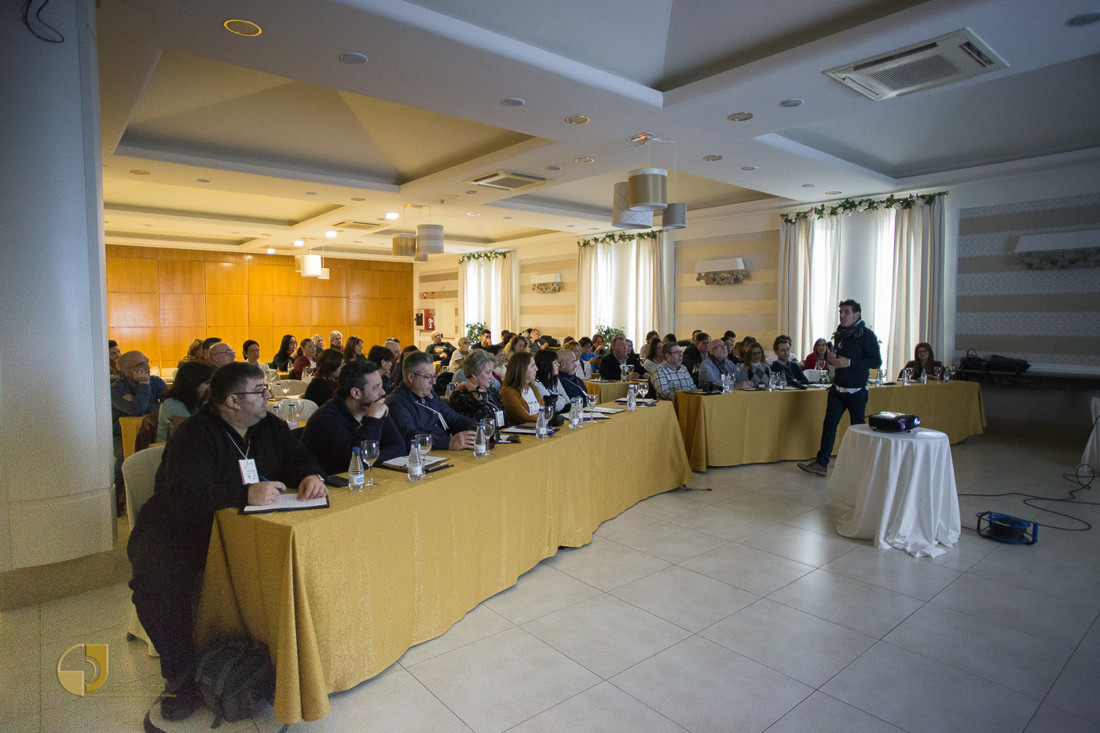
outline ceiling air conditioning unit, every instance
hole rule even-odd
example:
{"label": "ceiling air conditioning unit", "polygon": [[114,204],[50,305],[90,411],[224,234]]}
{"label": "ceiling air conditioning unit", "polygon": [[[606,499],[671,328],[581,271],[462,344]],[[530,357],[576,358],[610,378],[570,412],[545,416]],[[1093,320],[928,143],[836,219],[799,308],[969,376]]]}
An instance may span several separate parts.
{"label": "ceiling air conditioning unit", "polygon": [[489,174],[470,179],[465,182],[505,191],[517,191],[539,186],[546,182],[546,178],[503,170],[499,170]]}
{"label": "ceiling air conditioning unit", "polygon": [[968,27],[955,32],[871,58],[824,71],[824,73],[874,100],[883,100],[960,81],[1008,67],[1007,63],[983,42]]}
{"label": "ceiling air conditioning unit", "polygon": [[344,220],[332,224],[331,228],[336,229],[345,229],[363,231],[373,231],[382,228],[383,224],[376,222],[365,222],[353,220]]}

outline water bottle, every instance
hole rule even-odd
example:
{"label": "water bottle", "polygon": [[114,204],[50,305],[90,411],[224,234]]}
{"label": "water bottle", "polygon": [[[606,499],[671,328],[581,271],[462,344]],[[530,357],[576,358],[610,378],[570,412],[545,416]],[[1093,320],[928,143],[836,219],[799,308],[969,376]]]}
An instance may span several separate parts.
{"label": "water bottle", "polygon": [[362,490],[365,482],[364,475],[364,465],[362,460],[360,448],[357,446],[352,448],[352,453],[348,469],[349,490],[352,492],[358,492]]}
{"label": "water bottle", "polygon": [[580,411],[576,398],[571,401],[568,416],[568,421],[570,430],[575,430],[579,428],[581,420]]}
{"label": "water bottle", "polygon": [[537,439],[542,440],[549,437],[548,428],[548,421],[546,417],[545,411],[540,409],[539,412],[536,423],[536,435]]}
{"label": "water bottle", "polygon": [[411,446],[407,463],[407,471],[408,477],[411,482],[419,482],[423,476],[423,465],[418,446],[415,440]]}
{"label": "water bottle", "polygon": [[723,373],[721,376],[721,389],[722,393],[726,393],[730,392],[730,375]]}
{"label": "water bottle", "polygon": [[779,376],[779,389],[787,389],[788,385],[786,373],[781,372]]}
{"label": "water bottle", "polygon": [[627,411],[635,411],[637,404],[635,385],[631,384],[628,389],[627,398]]}
{"label": "water bottle", "polygon": [[475,436],[474,445],[474,457],[477,459],[482,459],[486,457],[487,453],[487,438],[484,422],[479,422]]}

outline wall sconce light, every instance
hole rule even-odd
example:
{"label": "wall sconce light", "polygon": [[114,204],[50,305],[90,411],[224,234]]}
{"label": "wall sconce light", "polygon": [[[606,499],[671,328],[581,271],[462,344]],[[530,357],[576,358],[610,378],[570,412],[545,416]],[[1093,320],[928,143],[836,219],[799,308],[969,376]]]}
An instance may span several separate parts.
{"label": "wall sconce light", "polygon": [[697,281],[703,281],[705,285],[717,285],[741,283],[749,272],[745,267],[743,259],[739,257],[719,260],[700,261],[697,265]]}
{"label": "wall sconce light", "polygon": [[532,288],[532,292],[544,294],[561,292],[561,278],[559,273],[541,273],[530,276],[528,281]]}

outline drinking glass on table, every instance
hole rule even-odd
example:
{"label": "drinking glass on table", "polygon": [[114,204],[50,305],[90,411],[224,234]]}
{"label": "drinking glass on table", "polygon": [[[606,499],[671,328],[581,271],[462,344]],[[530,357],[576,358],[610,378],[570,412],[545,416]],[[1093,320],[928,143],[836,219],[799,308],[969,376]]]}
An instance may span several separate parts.
{"label": "drinking glass on table", "polygon": [[373,463],[379,456],[379,444],[377,440],[365,440],[360,443],[361,453],[361,457],[366,466],[367,472],[367,477],[364,486],[369,487],[375,485],[372,478],[372,469]]}
{"label": "drinking glass on table", "polygon": [[594,409],[597,403],[598,399],[598,395],[590,393],[584,395],[589,408],[590,417],[588,418],[595,423],[595,416]]}
{"label": "drinking glass on table", "polygon": [[944,367],[940,366],[934,367],[934,376],[937,381],[943,381]]}
{"label": "drinking glass on table", "polygon": [[904,376],[904,380],[903,384],[908,386],[911,382],[913,377],[913,367],[905,367],[903,371]]}
{"label": "drinking glass on table", "polygon": [[432,435],[429,433],[420,433],[415,435],[414,439],[417,443],[420,451],[421,458],[426,459],[432,447]]}

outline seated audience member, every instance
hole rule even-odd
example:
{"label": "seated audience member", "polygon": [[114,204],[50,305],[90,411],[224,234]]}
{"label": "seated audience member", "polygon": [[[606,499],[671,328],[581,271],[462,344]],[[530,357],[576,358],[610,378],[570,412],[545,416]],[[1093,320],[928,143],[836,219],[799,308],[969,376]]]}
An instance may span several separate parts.
{"label": "seated audience member", "polygon": [[555,413],[564,413],[570,408],[570,400],[560,379],[560,365],[556,353],[549,349],[543,349],[534,354],[534,359],[536,366],[536,376],[534,387],[544,405],[551,404]]}
{"label": "seated audience member", "polygon": [[354,335],[347,338],[343,353],[345,363],[351,363],[355,362],[362,363],[368,360],[363,354],[363,340]]}
{"label": "seated audience member", "polygon": [[736,347],[736,343],[733,337],[724,337],[721,339],[726,346],[728,355],[727,358],[736,365],[740,363],[740,359]]}
{"label": "seated audience member", "polygon": [[302,341],[300,349],[301,354],[295,360],[291,374],[291,378],[300,380],[303,376],[304,370],[309,369],[315,370],[317,349],[311,339],[306,339]]}
{"label": "seated audience member", "polygon": [[488,350],[480,349],[470,353],[463,362],[463,370],[468,372],[464,380],[455,384],[455,389],[450,399],[450,407],[460,414],[477,422],[492,418],[494,426],[498,429],[507,425],[505,410],[499,392],[494,386],[493,367],[496,359]]}
{"label": "seated audience member", "polygon": [[210,357],[210,349],[216,344],[221,343],[221,337],[208,337],[202,341],[201,356],[201,360],[207,363],[212,363]]}
{"label": "seated audience member", "polygon": [[490,351],[494,357],[494,361],[493,376],[500,389],[503,385],[505,375],[507,367],[508,357],[507,351],[498,344],[491,346]]}
{"label": "seated audience member", "polygon": [[392,380],[391,376],[395,362],[393,352],[389,349],[382,345],[376,345],[371,347],[365,361],[371,361],[379,365],[381,372],[381,376],[383,387],[387,395],[391,393],[397,384]]}
{"label": "seated audience member", "polygon": [[593,341],[589,337],[585,336],[580,338],[577,342],[580,348],[578,359],[588,365],[587,371],[590,379],[593,368],[598,369],[599,356],[595,353]]}
{"label": "seated audience member", "polygon": [[771,372],[785,375],[788,384],[806,386],[808,381],[797,360],[790,360],[791,340],[787,335],[779,335],[773,343],[773,350],[777,359],[771,363]]}
{"label": "seated audience member", "polygon": [[280,372],[289,372],[293,365],[293,356],[297,348],[297,339],[291,334],[285,334],[282,338],[279,350],[269,364],[275,369]]}
{"label": "seated audience member", "polygon": [[700,364],[708,356],[711,339],[708,333],[701,331],[696,331],[692,337],[691,344],[683,349],[683,365],[694,375],[697,371]]}
{"label": "seated audience member", "polygon": [[803,367],[805,369],[827,369],[828,342],[824,338],[820,338],[815,341],[812,352],[805,360]]}
{"label": "seated audience member", "polygon": [[527,352],[517,352],[509,358],[506,372],[500,394],[505,410],[507,419],[510,424],[515,425],[537,421],[539,413],[544,405],[535,387],[537,368],[533,356]]}
{"label": "seated audience member", "polygon": [[110,384],[112,411],[112,418],[114,446],[117,508],[121,516],[125,506],[125,497],[121,467],[124,453],[119,418],[123,416],[140,417],[153,412],[163,395],[168,390],[167,384],[158,376],[151,376],[148,357],[138,351],[130,351],[121,355],[116,363],[121,376]]}
{"label": "seated audience member", "polygon": [[746,364],[750,363],[749,353],[752,346],[758,342],[753,336],[747,336],[734,346],[734,354],[737,358],[735,363],[742,364]]}
{"label": "seated audience member", "polygon": [[935,360],[932,348],[930,344],[926,342],[920,342],[915,346],[914,359],[908,362],[899,373],[898,378],[901,379],[906,367],[912,369],[913,379],[919,380],[923,374],[927,374],[928,378],[933,378],[935,375],[935,369],[944,365],[940,362]]}
{"label": "seated audience member", "polygon": [[646,372],[638,360],[637,356],[629,353],[629,344],[627,339],[620,334],[614,337],[612,341],[611,353],[607,354],[600,362],[599,371],[601,379],[613,381],[618,381],[622,379],[622,366],[626,365],[630,367],[628,378],[633,380],[644,379]]}
{"label": "seated audience member", "polygon": [[666,346],[673,343],[678,343],[678,339],[674,333],[668,333],[662,338],[663,342]]}
{"label": "seated audience member", "polygon": [[659,339],[655,338],[648,342],[645,360],[641,363],[650,379],[656,372],[657,367],[664,361],[664,342]]}
{"label": "seated audience member", "polygon": [[236,356],[230,345],[219,340],[219,341],[211,345],[207,351],[207,362],[215,368],[223,366],[234,361]]}
{"label": "seated audience member", "polygon": [[335,349],[326,349],[318,356],[316,370],[303,395],[304,399],[310,400],[319,406],[322,406],[331,399],[337,396],[338,390],[338,377],[344,366],[343,354]]}
{"label": "seated audience member", "polygon": [[766,387],[770,380],[771,370],[767,363],[763,348],[758,342],[753,341],[747,346],[746,359],[740,367],[739,373],[742,378],[751,382],[754,388]]}
{"label": "seated audience member", "polygon": [[591,342],[592,349],[597,358],[595,361],[596,363],[610,352],[605,338],[602,334],[598,333],[593,335]]}
{"label": "seated audience member", "polygon": [[402,365],[402,384],[395,389],[387,399],[391,414],[401,432],[406,452],[415,434],[428,433],[432,434],[433,449],[463,450],[473,448],[475,422],[451,409],[434,391],[436,376],[431,356],[415,349],[407,354]]}
{"label": "seated audience member", "polygon": [[265,374],[265,379],[269,380],[274,375],[274,371],[268,364],[264,363],[260,360],[261,349],[257,341],[250,339],[245,341],[242,347],[242,353],[244,354],[246,362],[261,369]]}
{"label": "seated audience member", "polygon": [[183,720],[201,705],[202,697],[194,680],[196,660],[193,607],[205,564],[214,513],[222,508],[270,504],[287,488],[303,499],[323,496],[328,492],[319,475],[321,467],[288,429],[285,422],[266,412],[267,391],[262,370],[240,361],[218,369],[210,380],[210,400],[197,414],[180,425],[166,447],[155,481],[154,493],[141,511],[126,550],[133,568],[132,599],[140,621],[159,654],[167,694],[161,701],[161,715],[168,720]]}
{"label": "seated audience member", "polygon": [[443,336],[442,332],[436,331],[431,334],[431,344],[424,350],[431,355],[434,361],[439,361],[445,366],[449,364],[451,357],[455,350],[455,346],[449,342],[443,340]]}
{"label": "seated audience member", "polygon": [[728,375],[735,388],[746,389],[752,389],[753,385],[739,375],[736,365],[727,359],[728,354],[724,340],[720,339],[715,339],[709,342],[708,355],[700,364],[698,370],[698,383],[701,388],[713,389],[721,386],[722,375]]}
{"label": "seated audience member", "polygon": [[393,364],[391,368],[390,378],[392,382],[396,383],[402,381],[401,367],[402,355],[402,351],[399,340],[391,337],[386,340],[383,344],[386,348],[390,350],[393,356]]}
{"label": "seated audience member", "polygon": [[665,347],[665,361],[659,365],[651,380],[654,389],[659,399],[672,400],[676,391],[689,390],[695,389],[695,384],[689,371],[682,363],[683,355],[683,348],[677,342],[672,342]]}
{"label": "seated audience member", "polygon": [[575,397],[586,395],[587,390],[582,378],[577,376],[576,370],[578,363],[575,350],[580,348],[574,341],[574,349],[564,347],[557,352],[557,358],[559,365],[558,378],[564,388],[566,396],[570,400]]}
{"label": "seated audience member", "polygon": [[343,336],[341,332],[337,330],[332,330],[329,335],[329,348],[338,351],[343,351]]}
{"label": "seated audience member", "polygon": [[514,335],[509,342],[505,350],[506,358],[510,359],[513,354],[519,352],[529,352],[529,344],[526,338],[522,335]]}
{"label": "seated audience member", "polygon": [[112,382],[120,376],[117,367],[117,362],[122,353],[122,352],[116,340],[108,340],[109,354],[109,368],[110,378]]}
{"label": "seated audience member", "polygon": [[184,420],[197,412],[206,399],[210,379],[215,370],[213,366],[199,362],[189,362],[178,368],[172,387],[164,395],[164,402],[160,405],[156,442],[165,442]]}
{"label": "seated audience member", "polygon": [[572,374],[583,382],[592,378],[592,361],[584,354],[582,345],[578,341],[574,341],[569,350],[573,352],[575,356],[575,361]]}
{"label": "seated audience member", "polygon": [[302,444],[317,460],[326,474],[342,473],[348,470],[353,447],[359,447],[363,440],[376,440],[379,444],[378,461],[385,461],[406,454],[405,443],[385,404],[379,365],[369,361],[350,364],[340,370],[337,395],[323,404],[309,419],[301,437]]}
{"label": "seated audience member", "polygon": [[542,345],[539,341],[542,337],[541,331],[536,328],[528,328],[523,334],[528,344],[528,351],[534,354],[540,349]]}
{"label": "seated audience member", "polygon": [[320,334],[314,334],[310,339],[313,343],[317,354],[319,354],[325,349],[324,340]]}
{"label": "seated audience member", "polygon": [[194,339],[189,346],[186,355],[177,363],[177,367],[181,366],[185,363],[191,361],[202,361],[202,339]]}
{"label": "seated audience member", "polygon": [[471,349],[478,350],[487,350],[492,344],[492,332],[488,329],[483,329],[478,336],[478,342],[471,347]]}
{"label": "seated audience member", "polygon": [[447,366],[447,370],[453,373],[457,372],[462,366],[464,359],[471,353],[470,340],[467,336],[462,336],[457,341],[457,346],[451,356]]}

